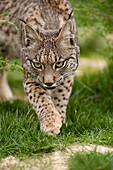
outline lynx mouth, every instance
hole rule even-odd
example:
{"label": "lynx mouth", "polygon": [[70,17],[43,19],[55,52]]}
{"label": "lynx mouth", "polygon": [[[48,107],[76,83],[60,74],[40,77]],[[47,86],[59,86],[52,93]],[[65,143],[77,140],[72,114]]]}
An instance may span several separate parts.
{"label": "lynx mouth", "polygon": [[48,86],[43,83],[39,84],[46,89],[51,90],[55,89],[56,88],[60,85],[60,83],[58,84],[54,84],[50,86]]}
{"label": "lynx mouth", "polygon": [[45,88],[49,90],[52,90],[56,88],[56,86],[52,87],[46,86]]}

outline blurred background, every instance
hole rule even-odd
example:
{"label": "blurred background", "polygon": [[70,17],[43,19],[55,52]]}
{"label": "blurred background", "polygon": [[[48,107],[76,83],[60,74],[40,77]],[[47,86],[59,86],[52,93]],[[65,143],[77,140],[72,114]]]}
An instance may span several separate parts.
{"label": "blurred background", "polygon": [[78,28],[78,35],[79,43],[81,51],[81,57],[88,57],[95,56],[102,57],[108,59],[112,59],[113,57],[113,42],[112,44],[113,38],[113,1],[111,0],[70,0],[73,8],[74,10],[75,15]]}

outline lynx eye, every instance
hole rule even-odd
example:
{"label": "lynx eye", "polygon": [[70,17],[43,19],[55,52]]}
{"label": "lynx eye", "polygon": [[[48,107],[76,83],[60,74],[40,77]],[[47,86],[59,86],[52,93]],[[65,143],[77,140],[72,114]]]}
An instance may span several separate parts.
{"label": "lynx eye", "polygon": [[60,68],[64,66],[64,61],[59,61],[55,63],[55,69]]}
{"label": "lynx eye", "polygon": [[43,67],[42,63],[38,62],[32,62],[32,66],[34,69],[38,69],[42,70],[43,68]]}

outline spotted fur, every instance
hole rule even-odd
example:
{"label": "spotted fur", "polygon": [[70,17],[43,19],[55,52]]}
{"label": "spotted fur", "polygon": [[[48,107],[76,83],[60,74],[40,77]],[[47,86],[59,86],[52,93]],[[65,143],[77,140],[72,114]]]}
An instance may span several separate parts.
{"label": "spotted fur", "polygon": [[5,20],[7,19],[16,24],[19,29],[19,33],[15,28],[15,27],[6,22],[0,23],[0,49],[5,56],[9,57],[14,56],[18,56],[21,58],[22,64],[24,71],[24,78],[23,83],[24,89],[28,97],[28,99],[36,113],[40,121],[40,126],[41,130],[47,132],[51,135],[54,134],[58,134],[62,125],[62,121],[64,124],[66,120],[66,107],[68,102],[72,87],[74,74],[78,66],[78,62],[79,48],[77,44],[77,31],[76,24],[72,8],[68,0],[23,0],[0,0],[0,13],[4,13],[9,12],[9,14],[0,16],[0,20]]}

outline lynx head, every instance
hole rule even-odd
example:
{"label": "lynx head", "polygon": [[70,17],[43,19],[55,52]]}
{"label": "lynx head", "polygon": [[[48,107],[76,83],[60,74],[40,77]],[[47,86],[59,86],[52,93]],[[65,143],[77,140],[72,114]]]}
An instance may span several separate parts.
{"label": "lynx head", "polygon": [[31,26],[27,24],[25,26],[25,48],[23,48],[24,60],[24,68],[31,76],[33,78],[35,82],[40,83],[40,85],[48,89],[53,89],[62,83],[65,78],[74,73],[77,68],[78,64],[78,61],[79,47],[76,45],[75,40],[72,21],[69,19],[60,31],[52,30],[48,31],[40,32],[36,30]]}

